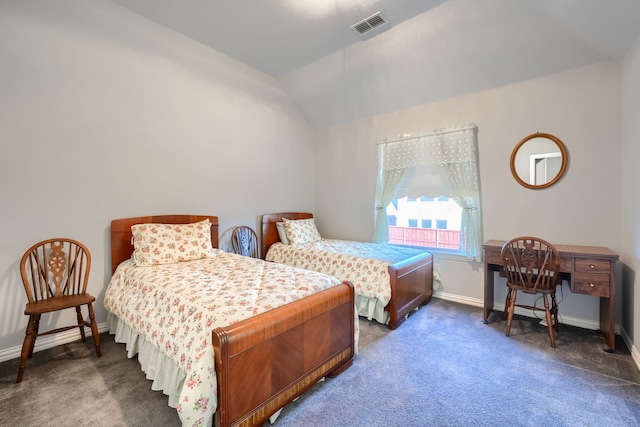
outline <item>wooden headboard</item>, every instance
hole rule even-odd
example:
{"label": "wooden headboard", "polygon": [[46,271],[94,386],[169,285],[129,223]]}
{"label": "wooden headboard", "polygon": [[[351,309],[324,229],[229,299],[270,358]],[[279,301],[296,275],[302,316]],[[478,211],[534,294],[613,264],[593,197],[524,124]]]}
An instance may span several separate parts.
{"label": "wooden headboard", "polygon": [[209,218],[211,225],[211,239],[213,248],[218,248],[218,216],[185,215],[161,215],[153,216],[137,217],[113,220],[111,223],[111,252],[112,274],[119,264],[130,258],[133,252],[132,235],[131,226],[136,224],[149,223],[179,224],[199,222]]}
{"label": "wooden headboard", "polygon": [[294,220],[301,219],[306,219],[313,218],[313,214],[302,212],[286,212],[280,213],[266,214],[262,216],[262,243],[261,258],[265,258],[268,250],[273,243],[280,242],[279,236],[277,232],[276,222],[281,222],[283,218]]}

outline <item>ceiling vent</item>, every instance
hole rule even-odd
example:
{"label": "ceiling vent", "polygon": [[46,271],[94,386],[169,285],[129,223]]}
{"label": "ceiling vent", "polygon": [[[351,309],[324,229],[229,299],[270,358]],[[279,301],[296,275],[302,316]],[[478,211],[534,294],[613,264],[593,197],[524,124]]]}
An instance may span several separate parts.
{"label": "ceiling vent", "polygon": [[379,27],[388,23],[388,21],[382,16],[381,12],[377,12],[369,17],[351,26],[351,28],[359,34],[363,35],[367,33],[375,28]]}

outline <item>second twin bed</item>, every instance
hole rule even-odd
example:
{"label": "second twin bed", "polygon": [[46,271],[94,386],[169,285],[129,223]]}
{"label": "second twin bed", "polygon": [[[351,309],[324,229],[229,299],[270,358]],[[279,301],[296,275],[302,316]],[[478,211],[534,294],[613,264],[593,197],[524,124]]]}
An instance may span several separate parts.
{"label": "second twin bed", "polygon": [[430,301],[433,291],[433,258],[431,253],[425,250],[394,245],[329,239],[322,238],[316,228],[312,214],[303,212],[282,212],[262,215],[262,255],[266,260],[331,275],[354,284],[357,311],[359,315],[388,325],[389,329],[395,329],[403,322],[411,311]]}

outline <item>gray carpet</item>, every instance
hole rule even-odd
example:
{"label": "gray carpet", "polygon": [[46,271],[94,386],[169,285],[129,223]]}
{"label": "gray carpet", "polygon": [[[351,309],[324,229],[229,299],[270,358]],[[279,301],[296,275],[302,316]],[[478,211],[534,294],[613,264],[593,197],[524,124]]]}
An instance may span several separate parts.
{"label": "gray carpet", "polygon": [[[414,313],[399,329],[392,331],[374,322],[361,321],[360,353],[350,368],[337,377],[321,382],[283,410],[274,427],[310,426],[640,426],[640,374],[623,342],[618,340],[615,354],[603,352],[603,338],[595,332],[563,325],[556,337],[557,349],[550,348],[546,328],[529,318],[515,317],[511,337],[504,337],[505,323],[496,312],[488,325],[483,324],[481,309],[436,299]],[[124,345],[114,343],[111,336],[102,334],[103,358],[96,358],[91,343],[73,343],[36,353],[29,362],[22,384],[14,384],[17,367],[17,360],[0,363],[0,426],[176,426],[180,424],[174,409],[167,407],[167,398],[160,392],[153,392],[136,359],[127,359]]]}

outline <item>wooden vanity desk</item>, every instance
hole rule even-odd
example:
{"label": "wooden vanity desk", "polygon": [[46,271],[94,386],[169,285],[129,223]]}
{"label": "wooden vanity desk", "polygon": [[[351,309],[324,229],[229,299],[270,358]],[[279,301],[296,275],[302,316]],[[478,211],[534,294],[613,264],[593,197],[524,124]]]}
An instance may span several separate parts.
{"label": "wooden vanity desk", "polygon": [[[554,244],[559,251],[561,260],[560,271],[567,282],[572,293],[586,294],[600,298],[600,330],[604,336],[607,347],[605,351],[611,352],[615,351],[615,265],[618,257],[616,253],[605,247],[570,245],[558,245]],[[494,302],[494,273],[502,268],[501,249],[506,241],[496,240],[489,240],[483,245],[484,251],[485,276],[484,283],[484,322],[488,323],[489,316],[493,310]]]}

